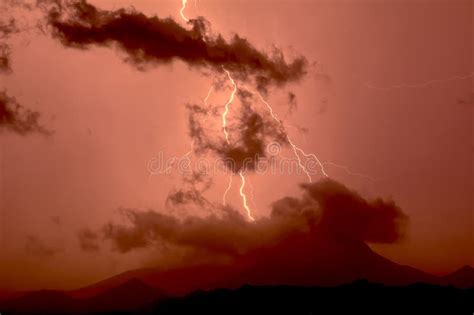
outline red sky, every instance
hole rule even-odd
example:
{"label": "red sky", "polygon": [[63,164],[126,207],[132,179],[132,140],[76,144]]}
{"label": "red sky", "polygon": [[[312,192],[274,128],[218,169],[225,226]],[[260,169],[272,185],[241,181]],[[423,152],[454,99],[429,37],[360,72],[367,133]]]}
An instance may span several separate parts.
{"label": "red sky", "polygon": [[[292,128],[288,129],[294,140],[308,152],[314,152],[321,160],[347,166],[351,171],[366,174],[375,180],[350,175],[328,164],[326,170],[330,176],[368,197],[392,197],[410,218],[406,236],[396,244],[371,245],[377,252],[394,261],[434,273],[448,272],[467,264],[474,265],[473,210],[473,108],[472,21],[473,7],[471,1],[322,1],[196,1],[188,1],[187,17],[202,15],[211,22],[213,31],[229,37],[236,32],[263,50],[277,44],[289,57],[299,52],[316,65],[300,83],[289,85],[297,97],[297,109],[288,117],[285,91],[272,90],[267,99],[287,123],[308,128],[304,135]],[[180,185],[179,174],[148,176],[147,163],[161,152],[167,157],[183,155],[190,149],[185,102],[202,102],[213,80],[179,61],[140,72],[123,61],[124,53],[109,48],[94,48],[84,51],[64,47],[47,35],[40,36],[29,33],[12,38],[12,74],[0,76],[0,85],[26,107],[42,112],[43,124],[56,131],[53,136],[0,134],[1,159],[0,178],[0,240],[2,248],[0,263],[0,282],[11,288],[78,287],[132,268],[157,264],[156,248],[123,254],[107,250],[92,254],[80,250],[76,232],[85,227],[98,228],[110,220],[120,221],[116,208],[121,207],[170,211],[163,205],[170,190]],[[288,195],[300,196],[298,184],[306,181],[305,175],[249,175],[253,191],[251,207],[260,218],[269,214],[271,202]],[[179,22],[180,1],[131,0],[127,1],[90,1],[101,8],[112,9],[132,5],[147,15],[170,16]],[[220,201],[228,179],[218,174],[207,198]],[[237,184],[229,194],[229,202],[243,212]],[[228,90],[211,95],[210,103],[225,104]]]}

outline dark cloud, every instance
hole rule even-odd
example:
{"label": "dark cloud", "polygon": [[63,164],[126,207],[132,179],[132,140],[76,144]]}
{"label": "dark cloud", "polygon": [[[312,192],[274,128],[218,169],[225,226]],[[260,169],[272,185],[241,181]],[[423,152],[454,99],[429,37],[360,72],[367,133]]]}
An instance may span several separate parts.
{"label": "dark cloud", "polygon": [[7,73],[11,72],[11,62],[10,58],[11,54],[11,48],[8,42],[11,35],[19,32],[19,28],[17,26],[16,20],[13,18],[6,19],[0,18],[0,73]]}
{"label": "dark cloud", "polygon": [[9,45],[0,42],[0,71],[3,72],[11,72],[11,66],[10,57],[11,51]]}
{"label": "dark cloud", "polygon": [[[45,134],[50,134],[51,132],[39,124],[40,113],[32,111],[20,105],[14,97],[9,96],[5,90],[0,92],[0,131],[6,130],[12,132],[22,135],[35,132]],[[18,25],[17,21],[12,14],[11,9],[22,5],[20,1],[16,1],[8,0],[0,6],[3,15],[0,18],[0,74],[8,74],[12,72],[11,63],[11,49],[9,40],[12,35],[23,31]]]}
{"label": "dark cloud", "polygon": [[27,240],[25,246],[26,251],[31,254],[37,256],[46,257],[50,257],[54,256],[62,251],[61,249],[45,244],[43,240],[37,237],[38,236],[29,235],[28,237],[27,235]]}
{"label": "dark cloud", "polygon": [[169,206],[175,207],[184,206],[188,207],[192,204],[194,204],[202,208],[203,208],[210,204],[208,200],[202,196],[202,192],[197,189],[193,187],[189,188],[185,187],[183,188],[175,189],[170,192],[167,197],[166,204]]}
{"label": "dark cloud", "polygon": [[[227,116],[227,122],[226,129],[229,136],[229,142],[225,139],[222,124],[222,113],[217,111],[211,104],[203,105],[193,104],[187,106],[189,115],[189,133],[194,142],[194,153],[201,154],[212,153],[220,158],[225,168],[235,173],[250,171],[254,171],[259,161],[268,157],[267,147],[271,143],[277,143],[282,146],[288,144],[287,134],[283,126],[270,115],[268,110],[254,94],[244,89],[238,88],[234,101],[230,107],[238,107],[238,112]],[[218,124],[210,124],[209,119],[220,122]]]}
{"label": "dark cloud", "polygon": [[113,242],[115,248],[122,252],[127,252],[134,249],[147,247],[153,244],[166,243],[172,246],[179,246],[191,249],[203,250],[214,254],[225,253],[233,255],[249,245],[248,243],[254,242],[254,237],[251,232],[252,228],[239,213],[233,210],[227,210],[220,216],[216,216],[212,215],[204,218],[193,216],[183,219],[179,219],[173,216],[151,211],[142,212],[131,209],[121,209],[122,213],[130,222],[132,226],[127,226],[110,223],[104,227],[104,233],[105,237]]}
{"label": "dark cloud", "polygon": [[88,228],[87,228],[80,230],[77,234],[77,235],[79,242],[80,248],[85,251],[90,252],[95,252],[99,250],[100,249],[99,242],[99,234]]}
{"label": "dark cloud", "polygon": [[50,135],[52,132],[40,124],[40,113],[35,111],[30,110],[20,105],[14,97],[10,97],[5,91],[0,91],[0,131],[4,130],[16,133],[20,135],[25,135],[31,133],[38,133],[46,135]]}
{"label": "dark cloud", "polygon": [[[266,247],[278,247],[289,239],[297,239],[291,246],[308,246],[307,250],[311,251],[312,243],[305,243],[316,235],[323,235],[328,239],[340,239],[354,242],[389,243],[397,241],[402,235],[406,217],[394,202],[380,199],[368,201],[339,183],[329,179],[325,179],[313,184],[303,185],[305,192],[302,198],[286,197],[274,203],[270,217],[250,222],[237,211],[227,207],[220,208],[217,214],[199,217],[189,216],[180,219],[174,216],[153,211],[139,211],[132,209],[121,209],[121,213],[129,223],[125,225],[111,222],[105,225],[101,232],[107,240],[111,241],[115,249],[121,252],[126,252],[141,248],[165,245],[169,248],[187,250],[191,253],[206,252],[208,257],[223,256],[236,257]],[[304,243],[299,243],[297,235],[303,235]]]}
{"label": "dark cloud", "polygon": [[356,192],[350,190],[342,184],[332,180],[328,180],[323,183],[315,184],[304,184],[303,186],[311,197],[318,202],[318,203],[323,210],[319,225],[323,229],[331,233],[336,234],[345,238],[354,239],[374,243],[391,243],[397,241],[403,234],[404,223],[406,222],[407,218],[393,200],[385,200],[378,198],[371,201],[367,201]]}
{"label": "dark cloud", "polygon": [[195,68],[211,70],[215,72],[221,72],[225,69],[232,73],[235,79],[248,82],[252,80],[261,91],[265,91],[270,85],[280,86],[293,81],[298,81],[306,74],[307,62],[303,56],[299,56],[291,62],[287,62],[281,50],[274,48],[269,54],[259,50],[246,39],[236,34],[229,40],[224,39],[221,35],[211,35],[208,22],[202,17],[190,21],[190,30],[170,18],[148,17],[132,8],[109,11],[99,9],[84,0],[58,0],[54,1],[42,0],[41,5],[49,10],[48,19],[53,31],[53,36],[58,39],[66,46],[84,49],[93,46],[117,47],[127,54],[126,61],[140,68],[155,64],[166,64],[178,59]]}
{"label": "dark cloud", "polygon": [[[218,206],[214,203],[208,200],[203,194],[212,186],[212,180],[205,171],[193,170],[188,172],[182,172],[182,187],[171,190],[166,199],[166,206],[175,209],[181,210],[185,212],[184,215],[191,210],[193,213],[197,213],[203,210],[208,214],[213,212]],[[188,158],[185,163],[191,162]]]}
{"label": "dark cloud", "polygon": [[292,92],[288,92],[287,97],[288,105],[288,109],[287,114],[291,114],[296,110],[297,106],[297,102],[296,95]]}
{"label": "dark cloud", "polygon": [[[0,92],[0,131],[6,130],[12,132],[22,135],[32,133],[51,134],[51,131],[39,124],[40,113],[28,109],[20,105],[14,97],[9,96],[5,90]],[[11,61],[11,56],[12,50],[9,41],[12,35],[17,34],[26,30],[24,26],[20,27],[12,12],[17,8],[22,8],[27,10],[31,10],[32,6],[22,1],[12,0],[5,0],[0,6],[2,13],[0,17],[0,74],[8,74],[12,72]]]}

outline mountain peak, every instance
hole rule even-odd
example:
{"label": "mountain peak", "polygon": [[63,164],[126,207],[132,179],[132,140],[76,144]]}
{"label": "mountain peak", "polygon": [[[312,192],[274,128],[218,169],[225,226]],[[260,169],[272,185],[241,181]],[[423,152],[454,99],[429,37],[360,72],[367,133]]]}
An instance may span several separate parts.
{"label": "mountain peak", "polygon": [[135,277],[133,277],[122,284],[116,287],[115,289],[121,288],[125,287],[123,288],[133,289],[131,288],[140,289],[145,289],[154,290],[152,287],[146,284],[141,280]]}
{"label": "mountain peak", "polygon": [[464,265],[464,266],[458,269],[457,271],[462,272],[474,272],[474,268],[472,266],[468,265]]}
{"label": "mountain peak", "polygon": [[95,297],[100,298],[109,297],[113,299],[118,296],[120,296],[128,299],[133,298],[139,299],[145,297],[156,297],[164,294],[155,288],[150,286],[139,279],[134,277],[119,285],[115,287],[111,288],[100,294]]}
{"label": "mountain peak", "polygon": [[474,269],[472,266],[466,265],[462,267],[453,272],[442,277],[442,284],[449,285],[453,285],[459,287],[467,288],[470,287],[474,287]]}
{"label": "mountain peak", "polygon": [[468,265],[465,265],[460,268],[444,276],[447,277],[451,277],[456,275],[463,276],[474,276],[474,269],[472,266]]}

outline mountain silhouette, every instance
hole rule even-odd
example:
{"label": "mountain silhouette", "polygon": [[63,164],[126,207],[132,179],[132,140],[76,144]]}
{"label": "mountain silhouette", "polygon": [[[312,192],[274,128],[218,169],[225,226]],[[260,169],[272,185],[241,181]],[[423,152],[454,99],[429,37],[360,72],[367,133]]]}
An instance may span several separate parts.
{"label": "mountain silhouette", "polygon": [[466,265],[459,269],[451,273],[444,276],[440,278],[440,284],[447,285],[451,285],[456,287],[465,288],[474,288],[474,268]]}
{"label": "mountain silhouette", "polygon": [[363,280],[358,280],[352,283],[338,286],[294,286],[284,285],[258,286],[246,284],[236,289],[222,288],[211,290],[198,290],[182,296],[166,297],[159,291],[146,285],[138,279],[131,279],[123,284],[88,299],[73,298],[62,292],[56,291],[40,291],[28,293],[7,303],[0,304],[0,308],[7,313],[34,314],[198,314],[306,314],[336,313],[392,314],[408,313],[450,314],[472,314],[474,310],[474,288],[467,289],[420,283],[404,286],[388,286]]}
{"label": "mountain silhouette", "polygon": [[[437,277],[411,267],[397,264],[376,253],[362,241],[336,237],[325,233],[301,234],[294,235],[271,246],[261,247],[236,257],[233,261],[226,264],[205,264],[169,269],[152,268],[131,270],[80,289],[65,292],[44,290],[26,293],[19,297],[0,303],[0,310],[6,313],[15,311],[30,314],[50,312],[64,314],[72,313],[76,314],[121,312],[125,314],[146,312],[159,313],[240,313],[248,313],[258,309],[263,314],[266,307],[274,313],[303,314],[316,314],[319,305],[347,312],[355,310],[385,314],[397,309],[398,313],[408,310],[452,313],[449,309],[469,309],[474,292],[472,267],[466,266],[444,277]],[[386,302],[389,308],[373,309],[372,303]],[[290,310],[298,304],[294,312]]]}
{"label": "mountain silhouette", "polygon": [[472,314],[474,310],[474,290],[466,290],[450,287],[445,287],[434,285],[418,284],[406,286],[386,286],[379,284],[370,283],[364,280],[345,285],[334,287],[271,286],[252,286],[246,285],[237,289],[220,289],[209,291],[198,291],[187,296],[169,299],[163,302],[154,304],[148,311],[154,314],[293,314],[305,314],[405,314]]}
{"label": "mountain silhouette", "polygon": [[52,290],[40,290],[38,291],[29,292],[19,297],[12,299],[0,303],[0,309],[7,313],[12,311],[26,313],[44,313],[53,311],[59,313],[70,310],[75,309],[78,305],[76,300],[71,297],[64,292]]}
{"label": "mountain silhouette", "polygon": [[134,278],[118,286],[105,291],[84,301],[83,308],[92,311],[132,310],[148,303],[166,298],[166,295],[160,291],[147,285],[141,281],[135,278]]}
{"label": "mountain silhouette", "polygon": [[92,297],[85,299],[73,298],[65,292],[44,290],[26,293],[20,297],[9,300],[0,304],[0,309],[8,311],[12,311],[26,313],[45,313],[49,312],[58,313],[81,313],[123,311],[137,309],[144,305],[163,300],[166,296],[162,292],[147,285],[137,279],[132,279],[120,285],[112,288]]}
{"label": "mountain silhouette", "polygon": [[330,237],[322,233],[314,235],[303,234],[291,237],[275,246],[256,249],[244,255],[237,257],[233,263],[225,264],[212,264],[200,265],[164,270],[157,268],[140,269],[128,271],[83,288],[69,292],[74,297],[90,297],[126,282],[133,278],[139,279],[151,287],[158,288],[171,295],[183,295],[196,290],[206,290],[218,288],[237,288],[244,284],[261,285],[280,285],[333,286],[352,282],[358,279],[366,279],[370,281],[390,285],[405,285],[418,282],[433,283],[440,282],[437,277],[411,267],[397,264],[376,253],[367,245],[361,241]]}

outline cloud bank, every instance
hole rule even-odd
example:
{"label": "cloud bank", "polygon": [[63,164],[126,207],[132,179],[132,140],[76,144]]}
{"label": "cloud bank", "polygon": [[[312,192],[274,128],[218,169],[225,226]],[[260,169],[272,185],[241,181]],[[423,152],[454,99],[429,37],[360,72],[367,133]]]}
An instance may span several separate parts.
{"label": "cloud bank", "polygon": [[40,124],[40,113],[26,108],[19,104],[15,98],[10,96],[4,91],[0,91],[0,131],[6,131],[13,132],[20,135],[24,135],[32,133],[38,133],[46,135],[50,135],[52,132]]}
{"label": "cloud bank", "polygon": [[52,29],[53,37],[59,39],[64,46],[84,49],[94,46],[116,47],[127,54],[126,61],[140,68],[155,65],[171,63],[175,60],[181,60],[193,68],[209,70],[222,73],[225,68],[239,81],[253,81],[259,90],[264,91],[271,85],[281,86],[287,83],[298,81],[306,74],[308,62],[304,56],[298,56],[290,62],[287,61],[282,51],[275,47],[269,54],[258,49],[246,39],[236,34],[228,41],[220,34],[214,35],[210,33],[209,22],[202,17],[188,21],[191,28],[185,27],[170,18],[149,17],[132,8],[109,11],[99,9],[84,0],[40,0],[40,6],[48,10],[48,22]]}
{"label": "cloud bank", "polygon": [[[297,247],[306,245],[311,252],[311,242],[306,244],[307,240],[317,235],[330,239],[337,239],[365,243],[393,243],[402,238],[407,217],[393,201],[378,199],[369,201],[334,180],[325,179],[315,183],[302,185],[304,192],[303,198],[286,197],[274,203],[269,217],[263,217],[254,222],[249,222],[237,211],[228,207],[221,207],[216,214],[201,217],[191,216],[180,218],[150,210],[123,209],[119,210],[128,223],[122,224],[110,222],[104,225],[98,232],[103,238],[111,243],[114,250],[124,253],[145,248],[169,248],[172,255],[174,249],[181,251],[187,251],[190,256],[205,253],[207,257],[213,258],[226,256],[232,258],[240,257],[264,248],[282,246],[290,239],[297,240],[291,245]],[[99,248],[98,244],[93,248]]]}

